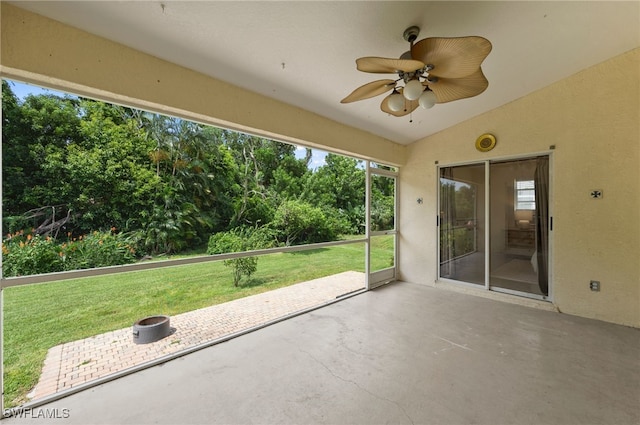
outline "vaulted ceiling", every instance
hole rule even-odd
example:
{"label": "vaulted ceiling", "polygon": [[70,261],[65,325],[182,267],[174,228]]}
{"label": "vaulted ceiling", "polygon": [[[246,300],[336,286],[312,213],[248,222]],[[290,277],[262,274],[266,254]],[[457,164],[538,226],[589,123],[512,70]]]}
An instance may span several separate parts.
{"label": "vaulted ceiling", "polygon": [[[584,1],[515,2],[511,1],[434,2],[304,1],[291,2],[253,1],[168,1],[47,1],[9,2],[15,5],[211,76],[403,144],[407,144],[512,101],[595,64],[640,46],[640,2]],[[384,95],[350,104],[341,104],[340,100],[361,84],[394,75],[367,74],[356,70],[355,59],[364,56],[398,57],[410,47],[401,34],[412,24],[421,27],[420,38],[480,35],[491,41],[493,49],[481,67],[489,82],[489,88],[478,96],[435,106],[427,110],[419,108],[411,116],[393,117],[379,110]]]}

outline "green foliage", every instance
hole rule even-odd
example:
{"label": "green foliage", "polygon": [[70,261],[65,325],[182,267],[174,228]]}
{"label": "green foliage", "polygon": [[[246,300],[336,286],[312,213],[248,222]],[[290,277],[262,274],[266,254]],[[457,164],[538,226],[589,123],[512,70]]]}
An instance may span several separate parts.
{"label": "green foliage", "polygon": [[59,97],[51,95],[28,96],[22,103],[13,95],[9,83],[2,81],[2,114],[3,118],[2,131],[3,177],[3,216],[17,216],[29,210],[46,205],[55,205],[65,203],[70,200],[70,185],[62,169],[66,156],[66,147],[80,140],[79,127],[80,118],[77,99],[69,97]]}
{"label": "green foliage", "polygon": [[19,234],[22,229],[29,228],[33,228],[34,222],[23,215],[18,216],[11,216],[3,217],[3,230],[7,232],[10,235],[15,234]]}
{"label": "green foliage", "polygon": [[322,209],[313,206],[305,202],[294,200],[289,200],[282,203],[278,208],[270,225],[271,228],[275,230],[278,241],[287,246],[330,241],[335,240],[339,234],[345,229],[345,223],[336,217],[330,216],[324,213]]}
{"label": "green foliage", "polygon": [[61,247],[51,238],[19,232],[19,233],[11,235],[4,241],[2,246],[3,262],[3,276],[6,277],[45,273],[63,271],[64,267],[63,255]]}
{"label": "green foliage", "polygon": [[80,132],[83,137],[81,142],[69,145],[66,150],[66,161],[62,166],[62,171],[72,185],[70,207],[75,213],[73,224],[73,230],[75,234],[91,232],[96,229],[114,227],[125,230],[130,223],[128,218],[137,216],[139,211],[150,209],[154,202],[156,190],[160,182],[147,158],[147,154],[152,145],[145,140],[142,130],[137,127],[133,121],[124,119],[126,108],[83,99],[80,103],[82,111],[82,120],[80,124]]}
{"label": "green foliage", "polygon": [[94,232],[68,242],[61,245],[61,252],[65,270],[72,270],[111,266],[132,263],[137,260],[136,256],[135,241],[130,237],[121,233],[93,231]]}
{"label": "green foliage", "polygon": [[311,204],[325,209],[330,208],[336,210],[342,218],[348,222],[349,229],[348,233],[363,234],[365,230],[365,207],[365,171],[360,166],[362,161],[329,153],[326,157],[326,164],[319,168],[309,179],[301,198]]}
{"label": "green foliage", "polygon": [[155,202],[150,214],[146,211],[142,211],[140,223],[146,246],[153,253],[161,252],[172,253],[204,243],[212,230],[220,230],[226,227],[233,214],[233,204],[237,188],[237,170],[229,151],[223,148],[221,140],[222,130],[207,127],[180,119],[150,114],[145,114],[140,117],[140,125],[145,129],[148,139],[152,140],[155,146],[148,155],[154,165],[156,178],[161,182],[156,186]]}
{"label": "green foliage", "polygon": [[[308,168],[312,150],[303,158],[297,158],[295,146],[246,134],[210,127],[197,123],[72,96],[36,95],[20,100],[12,93],[10,83],[3,81],[2,89],[3,183],[3,227],[10,232],[43,225],[43,214],[34,215],[33,211],[57,211],[50,223],[69,214],[63,228],[52,228],[52,236],[58,231],[75,235],[90,234],[95,230],[114,227],[140,239],[139,249],[148,254],[173,253],[204,247],[211,234],[238,227],[268,227],[277,232],[279,241],[285,245],[333,240],[340,234],[363,234],[365,221],[364,192],[365,173],[361,161],[333,154],[326,155],[326,164],[313,171]],[[393,225],[392,184],[373,184],[372,228],[383,229]]]}
{"label": "green foliage", "polygon": [[469,253],[475,251],[476,235],[473,229],[473,225],[475,213],[475,204],[476,188],[469,184],[452,180],[445,178],[440,178],[440,195],[441,199],[445,200],[445,207],[444,214],[441,215],[440,246],[440,254],[443,261],[452,259]]}
{"label": "green foliage", "polygon": [[234,215],[229,227],[248,226],[262,226],[270,222],[273,218],[275,211],[282,200],[297,198],[303,190],[306,181],[311,172],[307,167],[307,159],[296,159],[294,146],[281,143],[245,134],[223,131],[221,135],[223,142],[230,150],[237,165],[239,193],[234,202]]}
{"label": "green foliage", "polygon": [[[268,248],[274,246],[273,236],[270,230],[266,228],[237,227],[226,232],[220,232],[213,235],[209,238],[207,254],[219,254],[252,251],[251,250]],[[258,257],[244,257],[224,260],[224,265],[230,267],[233,271],[233,278],[234,286],[238,287],[243,276],[250,277],[257,269]]]}
{"label": "green foliage", "polygon": [[453,259],[475,251],[475,234],[472,227],[462,226],[455,227],[447,223],[443,223],[441,226],[440,235],[440,242],[441,258],[443,261]]}
{"label": "green foliage", "polygon": [[90,234],[71,239],[61,244],[48,236],[33,235],[22,231],[7,236],[2,245],[3,265],[3,276],[7,277],[56,272],[116,265],[131,263],[136,261],[135,241],[128,236],[120,233],[94,231]]}
{"label": "green foliage", "polygon": [[377,175],[372,177],[371,198],[371,230],[376,231],[393,229],[395,224],[394,205],[395,189],[392,178]]}

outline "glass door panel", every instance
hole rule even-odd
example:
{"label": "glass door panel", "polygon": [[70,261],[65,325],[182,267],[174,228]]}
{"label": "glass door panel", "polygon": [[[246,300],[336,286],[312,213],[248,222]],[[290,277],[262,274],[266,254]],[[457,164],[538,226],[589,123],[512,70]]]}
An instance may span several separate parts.
{"label": "glass door panel", "polygon": [[[504,292],[513,292],[546,296],[545,275],[541,286],[538,252],[543,254],[548,250],[540,244],[546,240],[546,236],[539,241],[538,230],[547,232],[545,224],[540,227],[547,214],[540,210],[547,205],[547,195],[539,190],[548,180],[548,172],[544,165],[549,162],[547,157],[490,163],[490,212],[490,287],[494,290]],[[543,263],[542,268],[547,269]]]}
{"label": "glass door panel", "polygon": [[440,204],[439,227],[440,247],[439,258],[440,266],[439,273],[441,278],[450,279],[485,286],[485,186],[485,163],[441,168],[439,181],[440,193]]}

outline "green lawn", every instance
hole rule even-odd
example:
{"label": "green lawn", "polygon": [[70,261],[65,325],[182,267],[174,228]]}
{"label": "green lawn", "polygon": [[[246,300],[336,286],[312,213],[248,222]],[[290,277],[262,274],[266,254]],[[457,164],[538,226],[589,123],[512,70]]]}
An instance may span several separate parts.
{"label": "green lawn", "polygon": [[[257,272],[240,287],[233,287],[231,269],[218,262],[213,262],[102,276],[6,288],[4,292],[4,376],[5,408],[25,403],[28,392],[37,382],[48,349],[59,344],[130,326],[141,317],[160,314],[173,315],[225,302],[297,283],[350,270],[364,272],[364,244],[351,244],[295,253],[278,253],[260,257]],[[374,270],[389,267],[393,254],[393,236],[377,237],[372,242],[372,266]]]}

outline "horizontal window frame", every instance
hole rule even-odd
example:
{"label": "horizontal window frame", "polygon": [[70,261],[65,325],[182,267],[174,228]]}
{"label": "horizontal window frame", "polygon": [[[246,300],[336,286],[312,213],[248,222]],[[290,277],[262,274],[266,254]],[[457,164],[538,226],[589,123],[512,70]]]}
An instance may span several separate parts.
{"label": "horizontal window frame", "polygon": [[176,259],[156,261],[148,261],[131,264],[85,269],[6,278],[0,279],[0,289],[25,285],[49,283],[64,280],[96,276],[109,275],[121,273],[154,269],[200,263],[264,255],[277,253],[296,252],[349,244],[365,243],[369,240],[364,237],[362,238],[302,245],[297,245],[231,253],[198,256]]}

